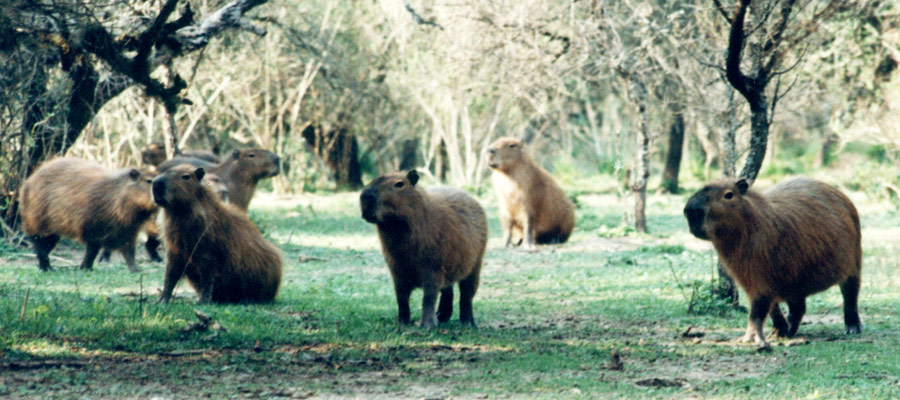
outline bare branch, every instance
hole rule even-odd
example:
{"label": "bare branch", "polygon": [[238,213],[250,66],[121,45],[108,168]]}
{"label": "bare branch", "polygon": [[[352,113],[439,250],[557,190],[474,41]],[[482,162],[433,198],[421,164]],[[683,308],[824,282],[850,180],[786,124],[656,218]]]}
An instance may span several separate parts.
{"label": "bare branch", "polygon": [[247,30],[259,36],[263,36],[267,33],[265,29],[254,25],[248,20],[243,17],[244,13],[268,0],[235,0],[204,19],[201,23],[184,27],[176,31],[175,39],[183,45],[183,53],[195,51],[207,45],[210,39],[224,29],[235,27],[241,29]]}
{"label": "bare branch", "polygon": [[436,27],[440,29],[440,30],[444,30],[443,26],[435,22],[433,18],[426,20],[418,14],[412,6],[409,0],[404,0],[405,7],[411,15],[413,19],[417,24],[424,25],[428,25]]}

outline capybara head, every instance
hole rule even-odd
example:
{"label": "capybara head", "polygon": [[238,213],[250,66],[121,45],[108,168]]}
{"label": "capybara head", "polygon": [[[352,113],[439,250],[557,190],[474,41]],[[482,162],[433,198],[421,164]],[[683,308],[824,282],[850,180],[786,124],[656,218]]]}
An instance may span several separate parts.
{"label": "capybara head", "polygon": [[684,213],[689,225],[691,233],[698,238],[706,240],[714,240],[717,232],[720,232],[721,228],[729,224],[740,223],[740,218],[744,213],[743,209],[747,206],[745,197],[751,184],[745,178],[735,180],[722,180],[709,184],[692,196],[688,201],[684,209]]}
{"label": "capybara head", "polygon": [[237,164],[242,171],[248,171],[254,178],[261,179],[277,176],[280,172],[280,158],[274,153],[266,150],[253,148],[254,149],[246,149],[234,150],[230,156],[231,160]]}
{"label": "capybara head", "polygon": [[524,147],[523,142],[517,139],[509,137],[503,137],[490,144],[488,150],[489,155],[488,160],[489,167],[493,169],[503,171],[507,170],[522,158],[524,153]]}
{"label": "capybara head", "polygon": [[146,145],[141,149],[141,154],[142,160],[146,165],[157,166],[167,159],[164,144],[160,142],[154,142]]}
{"label": "capybara head", "polygon": [[144,210],[155,210],[156,206],[151,198],[150,191],[151,185],[154,175],[148,171],[142,171],[134,168],[130,168],[124,173],[127,175],[126,194],[127,200],[133,202],[137,207]]}
{"label": "capybara head", "polygon": [[187,164],[183,164],[172,168],[153,179],[152,186],[153,200],[160,206],[169,210],[178,211],[189,210],[192,204],[209,196],[209,187],[201,183],[206,171],[201,167],[197,167]]}
{"label": "capybara head", "polygon": [[362,218],[371,223],[377,223],[395,220],[404,220],[410,215],[421,196],[415,187],[419,177],[417,170],[411,170],[407,173],[398,173],[382,176],[374,180],[362,190],[360,199]]}

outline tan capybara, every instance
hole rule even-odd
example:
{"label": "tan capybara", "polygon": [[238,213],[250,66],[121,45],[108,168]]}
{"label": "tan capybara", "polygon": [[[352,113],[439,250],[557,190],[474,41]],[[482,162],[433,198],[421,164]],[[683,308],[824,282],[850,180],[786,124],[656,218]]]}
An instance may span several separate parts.
{"label": "tan capybara", "polygon": [[234,150],[229,157],[219,164],[212,164],[196,158],[186,157],[176,157],[159,165],[157,170],[164,172],[173,166],[185,163],[204,168],[207,172],[218,175],[227,188],[227,194],[229,201],[240,209],[246,211],[255,193],[257,185],[260,180],[278,175],[280,171],[280,160],[278,156],[270,151],[255,148],[251,149]]}
{"label": "tan capybara", "polygon": [[501,223],[505,232],[506,246],[522,244],[523,239],[527,248],[533,248],[535,244],[547,244],[564,243],[569,237],[575,225],[574,203],[568,198],[549,173],[535,163],[525,150],[522,141],[508,137],[503,137],[490,144],[488,164],[492,171],[492,183],[498,199]]}
{"label": "tan capybara", "polygon": [[[448,322],[452,314],[453,285],[458,282],[460,293],[460,322],[466,325],[476,326],[471,303],[478,287],[480,272],[488,234],[486,216],[480,204],[462,190],[446,187],[424,189],[416,185],[419,177],[415,169],[407,172],[379,177],[366,186],[360,196],[362,216],[366,221],[376,225],[383,253],[392,275],[398,307],[398,321],[402,324],[410,324],[409,296],[414,288],[422,288],[424,292],[422,307],[421,326],[431,328],[439,322]],[[435,309],[438,293],[442,295],[436,316]]]}
{"label": "tan capybara", "polygon": [[50,270],[49,254],[61,236],[79,240],[86,245],[86,252],[80,268],[91,270],[99,250],[104,247],[119,250],[123,255],[130,271],[138,272],[134,255],[135,241],[139,230],[157,209],[150,196],[150,184],[153,176],[133,168],[112,172],[93,162],[69,158],[60,158],[43,163],[25,182],[20,191],[20,206],[23,230],[33,245],[42,271]]}
{"label": "tan capybara", "polygon": [[276,247],[266,240],[249,219],[245,213],[220,201],[209,186],[201,182],[205,174],[204,169],[190,165],[181,165],[169,169],[164,173],[154,178],[152,187],[153,199],[163,210],[163,224],[162,228],[167,250],[167,264],[163,290],[159,302],[168,302],[178,281],[184,276],[199,294],[201,303],[256,303],[273,301],[279,289],[282,273],[282,259]]}
{"label": "tan capybara", "polygon": [[[847,334],[861,333],[861,324],[857,309],[857,300],[860,287],[862,253],[860,223],[857,211],[851,201],[838,190],[822,182],[797,177],[760,192],[750,191],[747,179],[726,179],[709,184],[690,198],[684,210],[692,234],[699,238],[712,241],[726,270],[747,293],[751,306],[748,327],[742,341],[755,340],[756,344],[766,345],[762,327],[767,315],[771,315],[776,335],[790,337],[796,333],[806,309],[805,298],[839,283],[844,302],[844,318]],[[790,312],[786,322],[779,307],[778,302],[786,302]]]}
{"label": "tan capybara", "polygon": [[[141,151],[142,161],[147,165],[154,166],[158,166],[166,161],[165,143],[159,142],[153,142],[142,147]],[[197,158],[213,164],[221,162],[218,156],[212,152],[201,150],[190,150],[179,153],[179,156]]]}

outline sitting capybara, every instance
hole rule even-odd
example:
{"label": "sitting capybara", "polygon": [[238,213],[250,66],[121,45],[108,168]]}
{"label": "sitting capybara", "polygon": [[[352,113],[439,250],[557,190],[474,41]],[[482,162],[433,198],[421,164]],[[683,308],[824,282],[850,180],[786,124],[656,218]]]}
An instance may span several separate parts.
{"label": "sitting capybara", "polygon": [[[742,341],[754,340],[761,345],[767,345],[761,329],[766,316],[771,315],[775,332],[779,336],[793,336],[799,327],[806,308],[804,298],[839,283],[843,297],[846,334],[856,334],[862,330],[857,308],[857,301],[860,284],[862,253],[860,223],[856,208],[846,196],[831,186],[811,179],[799,178],[789,180],[760,193],[749,190],[749,182],[744,179],[719,181],[706,186],[690,198],[684,210],[692,234],[699,238],[712,241],[726,270],[747,293],[751,306],[748,327]],[[787,322],[778,306],[778,302],[786,302],[790,311]]]}
{"label": "sitting capybara", "polygon": [[524,238],[526,247],[531,248],[536,244],[563,243],[568,239],[575,225],[574,204],[556,183],[550,174],[536,164],[526,152],[522,142],[513,138],[505,137],[497,140],[489,146],[489,167],[493,170],[492,183],[498,199],[500,218],[505,234],[507,247],[514,243],[518,246]]}
{"label": "sitting capybara", "polygon": [[[146,164],[154,167],[159,165],[166,161],[165,144],[161,142],[153,142],[144,146],[141,150],[142,161]],[[189,150],[179,154],[178,156],[195,158],[203,160],[216,165],[220,160],[218,156],[212,152],[201,150]]]}
{"label": "sitting capybara", "polygon": [[23,184],[20,191],[20,206],[23,230],[32,243],[38,258],[40,270],[50,270],[49,254],[62,236],[79,240],[86,245],[86,253],[80,268],[91,269],[95,258],[102,247],[120,250],[131,272],[138,272],[134,257],[135,238],[139,230],[157,209],[150,196],[150,183],[153,177],[136,169],[110,172],[94,162],[68,158],[61,158],[44,163]]}
{"label": "sitting capybara", "polygon": [[[438,322],[448,322],[452,314],[453,284],[459,282],[460,298],[460,321],[464,324],[476,326],[471,303],[478,287],[480,272],[488,234],[486,216],[478,202],[461,190],[447,187],[424,189],[416,186],[419,176],[414,169],[405,174],[401,173],[379,177],[363,189],[360,199],[363,219],[376,225],[384,256],[392,274],[398,307],[398,321],[402,324],[410,323],[409,297],[413,288],[422,288],[424,292],[422,307],[421,326],[431,328]],[[436,317],[435,305],[439,291],[441,296]]]}
{"label": "sitting capybara", "polygon": [[167,249],[167,263],[164,288],[159,301],[168,302],[177,283],[184,275],[199,294],[200,302],[233,303],[269,302],[274,299],[280,286],[282,271],[282,259],[276,247],[268,242],[251,222],[245,213],[220,201],[209,186],[202,183],[205,172],[203,168],[187,165],[181,165],[169,169],[164,173],[154,178],[152,187],[153,199],[163,210],[163,233]]}
{"label": "sitting capybara", "polygon": [[280,160],[276,154],[262,149],[243,149],[233,151],[231,155],[221,163],[215,165],[196,158],[186,157],[176,157],[159,165],[157,170],[164,172],[173,166],[185,163],[204,168],[208,172],[219,176],[227,189],[227,195],[230,203],[245,211],[247,210],[260,180],[278,175],[280,171]]}

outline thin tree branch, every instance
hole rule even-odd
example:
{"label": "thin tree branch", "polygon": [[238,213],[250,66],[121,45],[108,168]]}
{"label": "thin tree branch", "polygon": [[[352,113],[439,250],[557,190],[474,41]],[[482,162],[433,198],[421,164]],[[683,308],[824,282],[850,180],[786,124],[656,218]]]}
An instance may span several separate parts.
{"label": "thin tree branch", "polygon": [[406,10],[410,13],[412,18],[416,24],[433,26],[439,28],[440,30],[444,30],[443,26],[435,22],[433,18],[426,20],[418,14],[412,6],[409,0],[404,0]]}

